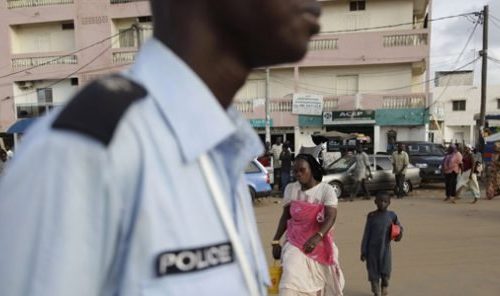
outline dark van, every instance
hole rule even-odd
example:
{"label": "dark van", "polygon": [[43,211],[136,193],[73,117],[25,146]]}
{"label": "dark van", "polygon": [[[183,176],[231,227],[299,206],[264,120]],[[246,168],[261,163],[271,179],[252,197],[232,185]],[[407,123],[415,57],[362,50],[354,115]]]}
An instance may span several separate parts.
{"label": "dark van", "polygon": [[409,156],[410,162],[412,164],[420,169],[420,175],[423,181],[439,181],[444,180],[444,176],[441,171],[441,167],[445,154],[445,149],[443,145],[430,142],[420,141],[402,141],[397,143],[403,144]]}

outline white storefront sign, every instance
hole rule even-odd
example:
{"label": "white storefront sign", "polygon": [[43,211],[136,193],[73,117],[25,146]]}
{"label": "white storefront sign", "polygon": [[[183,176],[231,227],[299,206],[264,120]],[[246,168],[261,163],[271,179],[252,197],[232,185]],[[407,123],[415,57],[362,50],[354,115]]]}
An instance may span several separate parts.
{"label": "white storefront sign", "polygon": [[313,115],[320,116],[322,115],[324,102],[323,101],[323,97],[319,95],[305,94],[294,94],[293,98],[292,113],[299,115]]}

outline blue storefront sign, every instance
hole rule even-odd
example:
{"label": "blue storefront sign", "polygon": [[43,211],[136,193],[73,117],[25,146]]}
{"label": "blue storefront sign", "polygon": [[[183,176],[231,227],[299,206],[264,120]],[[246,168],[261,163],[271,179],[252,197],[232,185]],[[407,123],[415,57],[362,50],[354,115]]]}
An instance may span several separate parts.
{"label": "blue storefront sign", "polygon": [[323,116],[300,115],[299,115],[299,126],[302,127],[322,127],[323,125]]}
{"label": "blue storefront sign", "polygon": [[429,115],[425,108],[413,108],[409,109],[378,109],[375,116],[376,124],[380,126],[414,126],[425,125],[429,120]]}
{"label": "blue storefront sign", "polygon": [[[265,128],[266,124],[266,120],[264,119],[250,119],[249,121],[252,126],[252,127],[257,128]],[[273,122],[271,118],[270,123],[271,128],[273,126]]]}

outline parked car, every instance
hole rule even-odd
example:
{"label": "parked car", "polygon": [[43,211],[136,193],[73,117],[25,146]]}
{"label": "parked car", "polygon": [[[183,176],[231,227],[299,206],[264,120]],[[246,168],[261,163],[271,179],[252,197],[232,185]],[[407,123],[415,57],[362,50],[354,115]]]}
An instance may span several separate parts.
{"label": "parked car", "polygon": [[[341,158],[326,168],[323,182],[327,182],[333,186],[338,196],[349,195],[354,185],[354,178],[351,176],[355,167],[355,156],[348,155]],[[378,191],[385,191],[394,190],[396,184],[394,175],[392,169],[391,157],[388,155],[377,155],[369,157],[373,179],[367,180],[366,184],[367,188],[372,194]],[[419,187],[421,183],[420,169],[410,164],[407,170],[406,177],[403,186],[404,192],[407,194],[415,188]]]}
{"label": "parked car", "polygon": [[265,197],[271,195],[271,188],[269,174],[265,167],[259,162],[255,159],[249,163],[245,171],[245,177],[250,193],[252,200],[254,200],[259,197]]}
{"label": "parked car", "polygon": [[421,169],[420,171],[420,175],[423,181],[440,181],[444,180],[444,175],[442,174],[441,167],[445,154],[445,148],[440,144],[422,141],[405,141],[403,142],[397,142],[404,145],[409,156],[410,162],[415,166]]}

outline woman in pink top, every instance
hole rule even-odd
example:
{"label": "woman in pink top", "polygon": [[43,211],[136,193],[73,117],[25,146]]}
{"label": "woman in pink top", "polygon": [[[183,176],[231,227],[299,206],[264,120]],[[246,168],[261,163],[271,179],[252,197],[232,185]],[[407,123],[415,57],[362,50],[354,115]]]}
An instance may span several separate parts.
{"label": "woman in pink top", "polygon": [[[297,182],[288,184],[285,190],[283,212],[272,244],[273,248],[273,256],[276,260],[282,258],[283,272],[280,284],[280,296],[314,296],[318,295],[331,296],[341,296],[344,284],[343,275],[338,262],[338,250],[333,241],[332,228],[336,219],[338,199],[334,190],[328,183],[322,183],[322,167],[311,155],[301,154],[296,157],[294,171]],[[286,230],[286,240],[282,249],[280,241]]]}
{"label": "woman in pink top", "polygon": [[451,198],[455,199],[456,195],[457,177],[460,172],[461,174],[462,161],[462,157],[461,153],[457,151],[457,147],[453,144],[449,146],[448,151],[443,161],[442,168],[445,178],[446,196],[445,201],[449,201]]}

